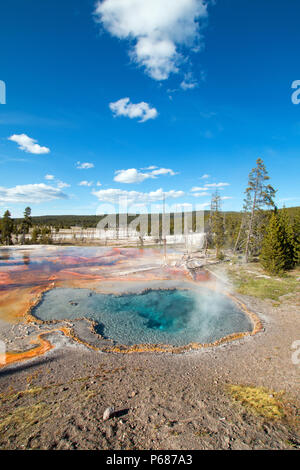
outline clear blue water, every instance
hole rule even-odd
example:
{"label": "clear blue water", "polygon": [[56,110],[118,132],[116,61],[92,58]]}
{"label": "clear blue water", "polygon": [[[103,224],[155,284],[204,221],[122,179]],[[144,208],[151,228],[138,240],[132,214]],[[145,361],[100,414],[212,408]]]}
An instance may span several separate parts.
{"label": "clear blue water", "polygon": [[38,318],[45,321],[51,320],[89,318],[97,322],[97,331],[105,337],[122,344],[129,345],[143,343],[183,345],[192,342],[210,342],[232,333],[252,330],[252,326],[248,317],[227,297],[204,288],[200,288],[196,290],[151,290],[137,294],[117,295],[96,293],[87,289],[56,288],[45,293],[41,302],[35,307],[33,314]]}

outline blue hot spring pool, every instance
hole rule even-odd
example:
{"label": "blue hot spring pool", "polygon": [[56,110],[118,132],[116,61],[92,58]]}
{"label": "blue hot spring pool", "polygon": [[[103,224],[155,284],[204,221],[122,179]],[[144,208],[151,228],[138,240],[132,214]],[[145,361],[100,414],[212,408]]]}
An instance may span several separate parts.
{"label": "blue hot spring pool", "polygon": [[87,318],[93,320],[97,323],[96,331],[106,338],[111,339],[120,344],[129,345],[144,343],[161,344],[170,344],[176,346],[180,346],[193,342],[206,343],[215,341],[229,334],[237,332],[252,331],[252,323],[246,314],[228,297],[205,288],[180,290],[150,290],[140,293],[118,295],[110,294],[102,294],[86,289],[62,288],[56,288],[45,293],[41,301],[32,312],[37,318],[45,321],[54,320]]}

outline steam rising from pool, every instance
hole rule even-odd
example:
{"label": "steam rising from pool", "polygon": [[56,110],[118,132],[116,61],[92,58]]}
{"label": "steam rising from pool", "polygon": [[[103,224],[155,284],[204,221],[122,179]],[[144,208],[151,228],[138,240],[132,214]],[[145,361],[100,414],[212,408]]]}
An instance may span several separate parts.
{"label": "steam rising from pool", "polygon": [[93,320],[97,323],[96,331],[106,338],[111,339],[120,344],[129,345],[144,343],[157,344],[168,344],[176,346],[180,346],[193,342],[204,343],[213,342],[232,333],[252,330],[252,325],[250,319],[237,306],[231,299],[208,289],[201,287],[196,289],[180,290],[176,289],[168,290],[150,290],[140,293],[122,295],[104,294],[96,293],[88,289],[57,288],[45,293],[41,302],[35,307],[33,314],[42,321],[87,318]]}

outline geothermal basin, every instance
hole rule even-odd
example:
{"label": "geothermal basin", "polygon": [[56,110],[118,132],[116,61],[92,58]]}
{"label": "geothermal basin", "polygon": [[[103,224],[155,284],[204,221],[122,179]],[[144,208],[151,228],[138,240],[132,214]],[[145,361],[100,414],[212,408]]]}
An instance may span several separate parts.
{"label": "geothermal basin", "polygon": [[[204,345],[215,345],[256,333],[262,328],[259,320],[243,303],[226,291],[225,286],[205,270],[200,269],[191,273],[182,259],[182,253],[170,250],[165,261],[162,250],[151,248],[139,249],[127,248],[35,246],[6,248],[0,249],[0,341],[10,344],[7,357],[13,362],[44,354],[55,346],[49,338],[50,330],[56,335],[60,333],[97,350],[108,352],[136,352],[159,351],[182,352],[192,349],[198,349]],[[15,338],[14,331],[20,331]]]}
{"label": "geothermal basin", "polygon": [[234,301],[224,295],[203,287],[187,289],[149,289],[143,292],[118,295],[97,293],[88,289],[56,288],[45,293],[40,303],[32,310],[32,314],[39,319],[44,321],[63,320],[74,320],[83,317],[95,321],[95,331],[105,338],[110,339],[118,344],[131,345],[142,343],[155,344],[169,344],[175,346],[181,346],[191,343],[212,343],[230,334],[239,332],[252,331],[252,323],[245,313],[240,310]]}

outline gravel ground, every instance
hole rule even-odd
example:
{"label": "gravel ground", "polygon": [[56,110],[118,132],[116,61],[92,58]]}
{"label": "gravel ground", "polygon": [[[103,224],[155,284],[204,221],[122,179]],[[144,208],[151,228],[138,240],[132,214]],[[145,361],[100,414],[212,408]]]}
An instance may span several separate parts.
{"label": "gravel ground", "polygon": [[[177,355],[162,353],[107,354],[94,351],[76,343],[59,332],[51,333],[48,338],[56,346],[53,350],[38,358],[2,368],[0,372],[0,449],[226,449],[300,449],[299,416],[299,388],[300,366],[292,362],[292,343],[300,338],[300,317],[297,302],[287,299],[278,307],[274,308],[271,303],[244,296],[238,296],[262,319],[264,330],[256,335],[216,347]],[[267,388],[271,396],[277,392],[284,392],[282,399],[285,414],[281,419],[273,420],[256,414],[248,407],[233,400],[228,388],[231,384]],[[107,421],[103,422],[103,413],[109,405],[115,408],[115,415]],[[24,324],[13,327],[24,329]],[[6,326],[8,336],[10,327]]]}

